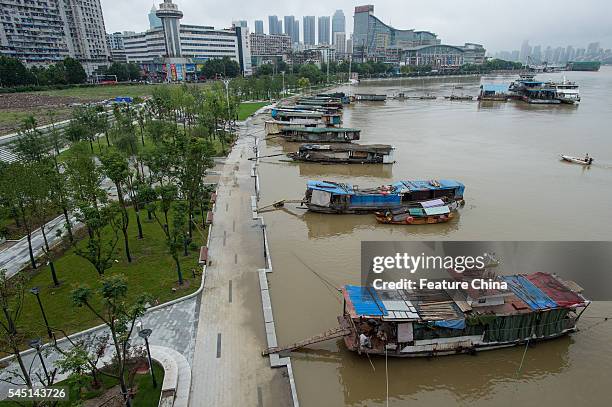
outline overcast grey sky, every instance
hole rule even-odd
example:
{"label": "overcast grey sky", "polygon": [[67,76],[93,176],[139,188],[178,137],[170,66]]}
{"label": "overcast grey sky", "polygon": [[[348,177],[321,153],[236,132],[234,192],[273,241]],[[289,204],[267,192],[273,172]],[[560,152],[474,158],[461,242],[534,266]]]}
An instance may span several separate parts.
{"label": "overcast grey sky", "polygon": [[[334,0],[173,0],[185,14],[182,22],[201,25],[211,25],[217,28],[229,27],[233,20],[248,20],[250,30],[254,29],[254,20],[262,19],[267,33],[267,15],[293,15],[300,19],[300,26],[303,30],[301,17],[305,15],[332,15],[336,9],[342,9],[346,17],[348,34],[352,32],[353,9],[357,5],[374,4],[374,14],[384,22],[398,28],[434,31],[446,44],[481,43],[490,51],[519,49],[522,41],[529,38],[531,45],[541,45],[585,47],[589,42],[600,41],[603,48],[612,48],[612,0],[385,0],[372,1]],[[147,15],[153,4],[152,0],[101,0],[107,31],[142,31],[148,28]],[[155,0],[156,5],[164,0]]]}

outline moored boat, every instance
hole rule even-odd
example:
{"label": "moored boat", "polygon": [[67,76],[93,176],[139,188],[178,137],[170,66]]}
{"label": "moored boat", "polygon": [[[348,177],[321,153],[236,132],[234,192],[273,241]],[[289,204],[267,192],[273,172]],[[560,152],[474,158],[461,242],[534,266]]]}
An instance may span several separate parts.
{"label": "moored boat", "polygon": [[319,120],[315,119],[297,119],[299,120],[287,121],[275,120],[271,120],[265,121],[264,128],[267,135],[280,134],[285,128],[290,127],[327,127],[326,124]]}
{"label": "moored boat", "polygon": [[291,127],[286,127],[282,130],[281,137],[287,141],[296,142],[329,143],[348,143],[360,139],[360,130],[353,128],[327,127],[303,127],[289,126]]}
{"label": "moored boat", "polygon": [[463,198],[465,187],[462,183],[452,180],[408,181],[399,181],[390,185],[385,185],[373,188],[361,189],[355,185],[325,181],[311,181],[307,182],[307,188],[303,203],[310,210],[315,212],[339,214],[362,214],[388,210],[408,206],[413,206],[418,202],[441,198],[447,199],[449,203],[456,202],[460,205],[464,203]]}
{"label": "moored boat", "polygon": [[[480,351],[508,347],[556,338],[577,331],[577,322],[590,303],[583,297],[581,288],[574,282],[562,280],[554,275],[540,272],[528,275],[521,274],[487,277],[489,288],[477,287],[477,280],[485,281],[486,270],[467,270],[463,273],[451,272],[457,276],[446,281],[450,287],[453,282],[465,282],[467,287],[451,288],[383,289],[376,289],[371,286],[345,286],[342,290],[344,300],[343,315],[338,317],[345,344],[349,350],[362,353],[400,357],[427,357]],[[442,284],[442,280],[430,282]]]}
{"label": "moored boat", "polygon": [[379,223],[401,225],[415,225],[444,223],[449,221],[455,217],[455,213],[459,205],[455,201],[447,205],[447,200],[439,199],[425,201],[419,202],[411,206],[407,206],[391,209],[384,212],[375,212],[376,219]]}
{"label": "moored boat", "polygon": [[318,144],[302,144],[297,152],[289,153],[288,157],[296,161],[351,164],[350,163],[362,164],[371,163],[393,164],[394,160],[393,156],[394,146],[379,144],[364,145],[348,143],[324,145]]}
{"label": "moored boat", "polygon": [[388,98],[386,94],[355,94],[355,100],[358,101],[384,101]]}
{"label": "moored boat", "polygon": [[271,115],[273,119],[283,121],[293,121],[303,119],[314,119],[319,120],[329,126],[336,125],[340,125],[342,121],[341,118],[341,114],[337,113],[326,113],[318,111],[308,110],[299,110],[279,108],[276,108],[272,110]]}

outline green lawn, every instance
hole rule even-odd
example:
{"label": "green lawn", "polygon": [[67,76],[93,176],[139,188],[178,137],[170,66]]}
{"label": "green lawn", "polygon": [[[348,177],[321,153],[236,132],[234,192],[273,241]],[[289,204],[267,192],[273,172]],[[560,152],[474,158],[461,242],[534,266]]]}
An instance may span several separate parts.
{"label": "green lawn", "polygon": [[[134,385],[136,393],[132,401],[132,407],[154,407],[158,405],[161,394],[161,387],[164,377],[164,368],[154,361],[153,368],[157,384],[156,388],[153,387],[152,381],[150,373],[136,375]],[[79,398],[78,388],[69,385],[65,382],[58,382],[54,386],[69,386],[69,401],[59,402],[58,407],[67,407],[75,405],[79,401],[89,400],[98,397],[103,394],[106,390],[118,385],[118,380],[101,375],[102,386],[98,389],[92,390],[83,389]],[[8,407],[24,405],[32,405],[25,403],[18,404],[11,401],[0,401],[0,406],[4,407]]]}
{"label": "green lawn", "polygon": [[269,104],[269,102],[247,102],[245,103],[241,103],[239,108],[238,115],[238,120],[241,121],[245,120],[251,115],[261,108]]}
{"label": "green lawn", "polygon": [[[128,281],[128,296],[132,298],[143,292],[151,294],[156,305],[191,293],[199,287],[201,278],[198,264],[199,246],[205,244],[207,231],[203,231],[203,237],[196,228],[193,239],[198,248],[191,251],[187,257],[181,256],[181,264],[186,287],[173,291],[178,281],[173,259],[168,253],[164,233],[155,220],[148,221],[145,210],[142,214],[144,239],[137,240],[137,228],[134,212],[130,211],[131,217],[129,232],[132,263],[126,262],[122,236],[117,246],[116,262],[111,269],[106,271],[106,275],[124,274]],[[47,266],[40,267],[31,277],[27,284],[28,288],[38,286],[41,290],[41,300],[51,326],[64,331],[68,334],[83,330],[101,323],[86,309],[72,307],[70,292],[80,284],[86,284],[93,288],[99,287],[99,275],[88,261],[77,255],[70,249],[54,262],[61,282],[61,287],[53,287],[50,272]],[[24,304],[18,326],[25,336],[24,343],[29,338],[46,337],[44,323],[35,297],[28,293],[25,297]],[[192,277],[192,270],[198,271],[196,277]],[[85,245],[86,238],[78,244]]]}

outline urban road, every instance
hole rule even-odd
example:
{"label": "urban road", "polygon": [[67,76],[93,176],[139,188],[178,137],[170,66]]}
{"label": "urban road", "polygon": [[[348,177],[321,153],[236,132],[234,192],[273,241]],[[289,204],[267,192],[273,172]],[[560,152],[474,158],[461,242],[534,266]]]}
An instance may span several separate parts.
{"label": "urban road", "polygon": [[209,264],[207,268],[204,289],[200,297],[199,317],[192,371],[190,406],[246,406],[278,406],[291,405],[291,394],[286,368],[271,368],[268,357],[262,357],[261,353],[267,346],[257,269],[265,268],[261,223],[252,219],[251,196],[255,195],[254,181],[251,177],[251,162],[247,159],[254,156],[254,138],[248,135],[248,125],[241,125],[240,136],[226,161],[217,189],[217,200],[212,231],[209,244]]}

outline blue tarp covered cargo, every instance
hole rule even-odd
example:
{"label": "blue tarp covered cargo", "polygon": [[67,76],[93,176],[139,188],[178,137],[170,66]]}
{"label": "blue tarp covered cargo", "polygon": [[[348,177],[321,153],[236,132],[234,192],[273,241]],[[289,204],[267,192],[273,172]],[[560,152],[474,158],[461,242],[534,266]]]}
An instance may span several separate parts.
{"label": "blue tarp covered cargo", "polygon": [[401,196],[396,194],[392,195],[390,194],[386,195],[378,194],[361,194],[359,195],[352,195],[350,199],[351,205],[360,206],[378,206],[382,204],[399,205],[401,202]]}

